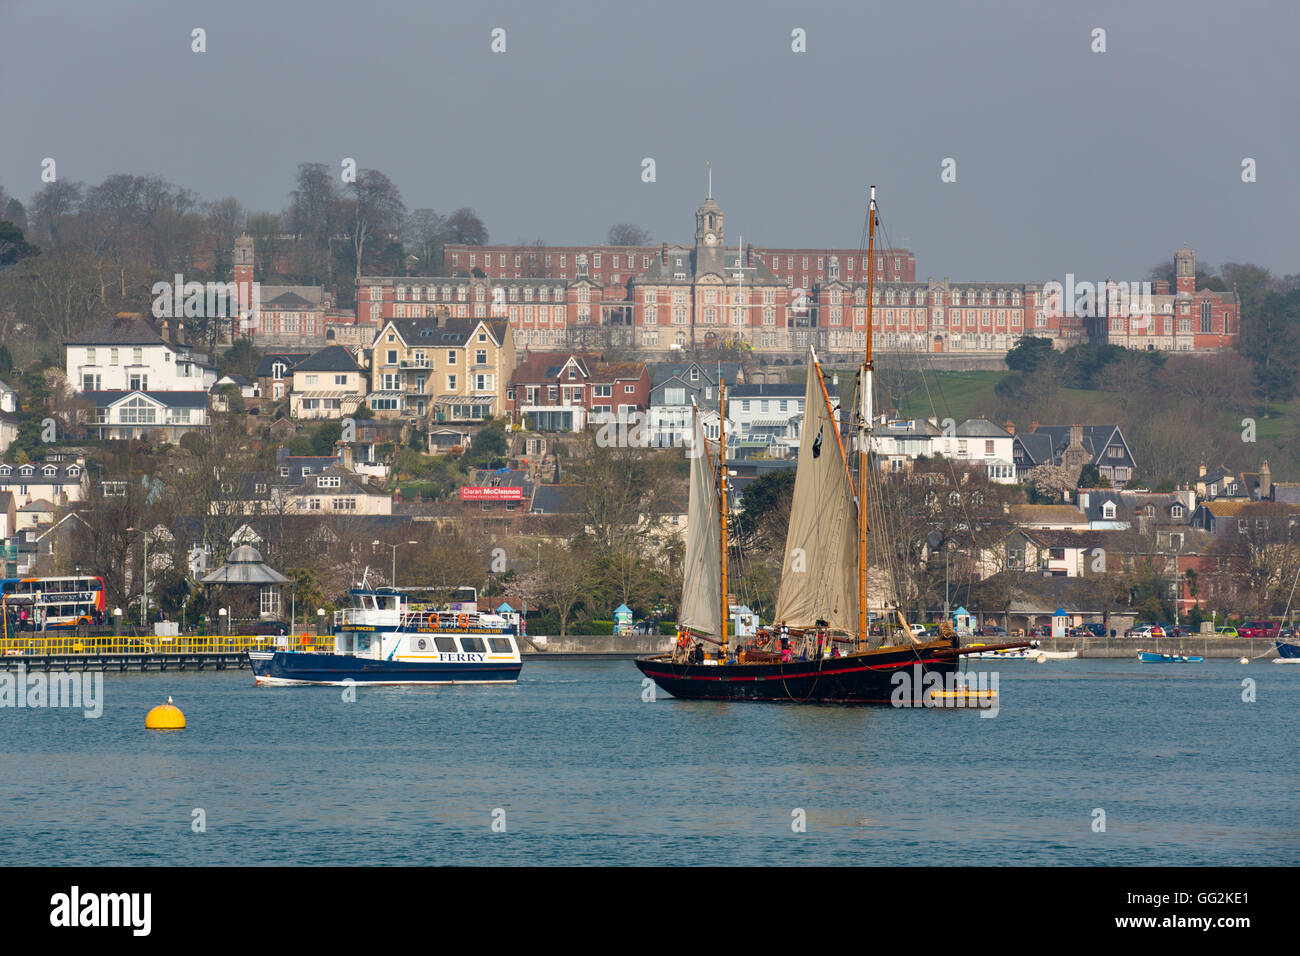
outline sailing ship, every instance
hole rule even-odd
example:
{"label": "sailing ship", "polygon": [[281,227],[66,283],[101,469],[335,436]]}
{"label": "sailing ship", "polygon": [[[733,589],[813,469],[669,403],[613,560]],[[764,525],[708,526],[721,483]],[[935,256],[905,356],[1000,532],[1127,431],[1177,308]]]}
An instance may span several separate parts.
{"label": "sailing ship", "polygon": [[[859,371],[855,415],[857,484],[815,349],[810,347],[802,433],[775,616],[777,629],[763,629],[752,643],[732,649],[728,627],[726,387],[720,382],[720,433],[715,461],[694,411],[687,536],[678,641],[672,653],[636,658],[637,669],[674,697],[693,699],[925,705],[933,688],[951,683],[961,655],[969,653],[946,621],[937,640],[916,636],[896,602],[886,610],[898,628],[881,628],[882,638],[873,647],[868,608],[869,483],[874,476],[869,458],[873,418],[872,297],[876,211],[875,188],[871,187],[868,226],[866,349]],[[983,652],[1029,647],[1029,641],[981,646]]]}

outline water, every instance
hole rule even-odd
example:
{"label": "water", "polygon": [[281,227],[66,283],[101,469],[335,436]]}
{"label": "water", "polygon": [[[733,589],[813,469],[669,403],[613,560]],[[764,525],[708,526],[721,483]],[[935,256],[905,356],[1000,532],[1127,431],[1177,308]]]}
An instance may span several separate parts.
{"label": "water", "polygon": [[[0,864],[55,864],[936,864],[1274,865],[1300,863],[1296,716],[1300,709],[1300,668],[1223,662],[1174,666],[1105,661],[1000,664],[1000,714],[990,720],[970,711],[711,703],[641,699],[640,676],[630,661],[527,661],[519,685],[498,687],[359,688],[356,703],[344,703],[340,688],[254,688],[250,672],[105,675],[105,714],[89,721],[78,711],[0,709]],[[189,727],[179,733],[146,732],[143,715],[169,695],[186,712]],[[1257,703],[1243,703],[1241,680],[1256,680]],[[191,832],[194,808],[206,813],[206,833]],[[792,832],[795,809],[806,812],[806,832]],[[504,809],[506,833],[491,829],[496,808]],[[1092,831],[1096,808],[1106,813],[1105,833]]]}

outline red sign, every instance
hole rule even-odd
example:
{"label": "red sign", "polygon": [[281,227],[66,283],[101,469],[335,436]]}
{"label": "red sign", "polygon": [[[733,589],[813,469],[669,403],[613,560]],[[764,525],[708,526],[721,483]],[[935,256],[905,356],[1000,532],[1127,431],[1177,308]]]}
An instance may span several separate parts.
{"label": "red sign", "polygon": [[462,501],[523,501],[523,489],[519,487],[497,487],[465,486],[460,489]]}

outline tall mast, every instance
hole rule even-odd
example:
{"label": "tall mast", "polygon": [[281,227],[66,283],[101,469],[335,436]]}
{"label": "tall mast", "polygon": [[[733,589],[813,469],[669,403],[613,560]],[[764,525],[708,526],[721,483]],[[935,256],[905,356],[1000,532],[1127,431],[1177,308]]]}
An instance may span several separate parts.
{"label": "tall mast", "polygon": [[719,374],[720,424],[719,490],[720,525],[721,615],[720,621],[722,658],[726,659],[728,643],[729,621],[727,542],[727,470],[725,429],[726,425],[726,408],[725,379]]}
{"label": "tall mast", "polygon": [[868,242],[866,343],[865,357],[859,376],[859,419],[858,423],[859,481],[858,508],[859,580],[858,584],[859,612],[857,650],[866,650],[869,629],[868,588],[868,501],[867,497],[868,463],[868,444],[872,428],[872,371],[873,367],[872,348],[874,253],[874,231],[876,220],[875,185],[870,187]]}

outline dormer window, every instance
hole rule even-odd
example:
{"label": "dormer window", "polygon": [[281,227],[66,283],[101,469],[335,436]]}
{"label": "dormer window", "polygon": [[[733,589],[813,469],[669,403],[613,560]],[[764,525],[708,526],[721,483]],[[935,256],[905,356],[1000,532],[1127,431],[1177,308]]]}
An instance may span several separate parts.
{"label": "dormer window", "polygon": [[20,468],[20,475],[25,477],[29,476],[33,474],[34,470],[33,466],[29,465],[25,465]]}
{"label": "dormer window", "polygon": [[1181,505],[1175,504],[1170,508],[1170,516],[1173,518],[1182,518],[1184,514],[1184,510]]}
{"label": "dormer window", "polygon": [[53,465],[46,465],[42,470],[43,475],[47,477],[52,477],[57,473],[57,468]]}
{"label": "dormer window", "polygon": [[1103,518],[1109,520],[1115,518],[1116,512],[1116,508],[1114,502],[1109,502],[1104,503],[1101,510]]}
{"label": "dormer window", "polygon": [[79,466],[73,465],[67,468],[67,473],[69,477],[75,477],[79,475],[81,470]]}

